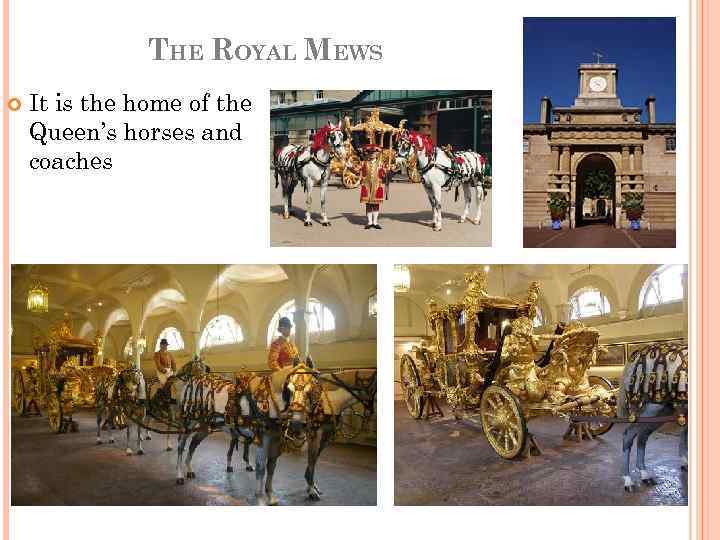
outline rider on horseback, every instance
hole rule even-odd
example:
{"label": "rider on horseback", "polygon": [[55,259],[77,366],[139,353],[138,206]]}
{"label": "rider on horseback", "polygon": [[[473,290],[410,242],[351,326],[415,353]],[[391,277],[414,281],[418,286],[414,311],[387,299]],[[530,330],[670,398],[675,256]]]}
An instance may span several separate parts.
{"label": "rider on horseback", "polygon": [[269,353],[268,360],[269,367],[273,372],[285,367],[292,366],[294,362],[299,356],[299,351],[290,338],[292,327],[292,323],[288,317],[280,317],[278,325],[278,331],[281,335],[272,342]]}

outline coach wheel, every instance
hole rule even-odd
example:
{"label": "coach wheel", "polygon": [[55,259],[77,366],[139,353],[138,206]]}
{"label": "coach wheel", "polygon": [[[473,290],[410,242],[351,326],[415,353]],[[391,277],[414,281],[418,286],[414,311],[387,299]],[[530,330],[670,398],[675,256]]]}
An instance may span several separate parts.
{"label": "coach wheel", "polygon": [[483,430],[488,441],[498,455],[506,459],[512,459],[518,456],[524,450],[527,439],[527,430],[525,418],[522,410],[516,397],[505,388],[494,384],[488,387],[484,392],[481,399],[480,408]]}
{"label": "coach wheel", "polygon": [[[588,428],[590,432],[594,437],[602,435],[608,432],[614,424],[611,422],[594,421],[592,422],[588,422]],[[607,379],[603,377],[594,375],[588,377],[589,384],[592,386],[598,385],[609,391],[613,391],[613,384]]]}
{"label": "coach wheel", "polygon": [[409,414],[416,419],[421,417],[425,403],[425,396],[418,370],[412,358],[408,354],[402,356],[400,369],[401,383],[404,398]]}
{"label": "coach wheel", "polygon": [[61,433],[63,428],[64,420],[62,406],[59,395],[53,392],[48,395],[47,404],[47,411],[48,419],[51,431],[55,433]]}
{"label": "coach wheel", "polygon": [[25,387],[23,377],[21,371],[16,371],[13,377],[12,398],[12,402],[13,410],[19,415],[23,415],[26,411]]}

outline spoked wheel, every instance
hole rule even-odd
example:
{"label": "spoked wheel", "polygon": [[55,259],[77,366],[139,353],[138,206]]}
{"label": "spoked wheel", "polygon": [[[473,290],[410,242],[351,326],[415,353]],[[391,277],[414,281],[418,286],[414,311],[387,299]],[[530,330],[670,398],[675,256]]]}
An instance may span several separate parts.
{"label": "spoked wheel", "polygon": [[354,189],[359,186],[361,179],[360,175],[358,172],[360,168],[360,162],[356,157],[352,156],[346,160],[342,172],[342,181],[345,188],[350,189]]}
{"label": "spoked wheel", "polygon": [[25,387],[23,377],[21,371],[16,371],[13,377],[12,396],[12,402],[13,410],[19,415],[25,414],[26,410]]}
{"label": "spoked wheel", "polygon": [[363,426],[363,412],[364,408],[361,403],[355,403],[354,405],[343,409],[339,416],[338,430],[344,439],[352,439],[359,435]]}
{"label": "spoked wheel", "polygon": [[402,355],[400,369],[401,385],[405,402],[409,413],[414,418],[420,418],[424,409],[425,401],[424,391],[421,383],[420,376],[414,361],[408,354]]}
{"label": "spoked wheel", "polygon": [[48,419],[51,431],[55,433],[61,433],[64,422],[62,406],[59,395],[53,392],[48,395],[47,404],[47,411]]}
{"label": "spoked wheel", "polygon": [[[591,434],[595,437],[605,434],[613,427],[614,423],[608,422],[597,421],[595,422],[588,422],[588,428]],[[599,376],[589,376],[588,379],[590,385],[599,385],[609,391],[614,388],[612,383],[606,378]]]}
{"label": "spoked wheel", "polygon": [[488,441],[498,455],[506,459],[513,459],[523,452],[527,439],[527,429],[524,414],[515,396],[503,387],[491,384],[485,391],[482,396],[480,405],[481,419],[484,432]]}

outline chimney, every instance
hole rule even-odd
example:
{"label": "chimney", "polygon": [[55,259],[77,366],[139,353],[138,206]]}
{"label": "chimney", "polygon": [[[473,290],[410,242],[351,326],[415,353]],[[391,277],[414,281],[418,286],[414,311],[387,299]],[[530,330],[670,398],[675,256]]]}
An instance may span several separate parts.
{"label": "chimney", "polygon": [[647,111],[648,124],[654,124],[656,121],[656,108],[655,104],[656,98],[651,95],[646,99],[645,103]]}
{"label": "chimney", "polygon": [[541,98],[540,117],[540,123],[546,124],[551,122],[551,113],[552,105],[549,97],[545,96]]}

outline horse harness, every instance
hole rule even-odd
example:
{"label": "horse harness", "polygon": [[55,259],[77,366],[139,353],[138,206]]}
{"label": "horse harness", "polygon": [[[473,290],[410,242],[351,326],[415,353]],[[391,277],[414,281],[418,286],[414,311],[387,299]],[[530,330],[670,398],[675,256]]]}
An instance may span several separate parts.
{"label": "horse harness", "polygon": [[[687,356],[680,347],[661,344],[652,347],[646,354],[655,354],[651,368],[648,372],[647,359],[644,354],[641,358],[637,358],[630,377],[626,393],[631,418],[636,418],[646,403],[663,404],[671,404],[675,407],[687,405],[688,397],[688,363]],[[670,379],[668,372],[668,358],[681,355],[682,359]],[[634,356],[640,357],[640,350]]]}
{"label": "horse harness", "polygon": [[[302,185],[305,192],[308,190],[307,181],[300,172],[305,165],[312,163],[324,172],[330,165],[335,155],[335,149],[330,147],[328,151],[330,156],[327,161],[320,160],[317,156],[317,152],[304,145],[299,145],[294,151],[289,164],[280,167],[285,174],[292,174]],[[309,156],[302,160],[299,159],[302,154],[309,149]]]}

